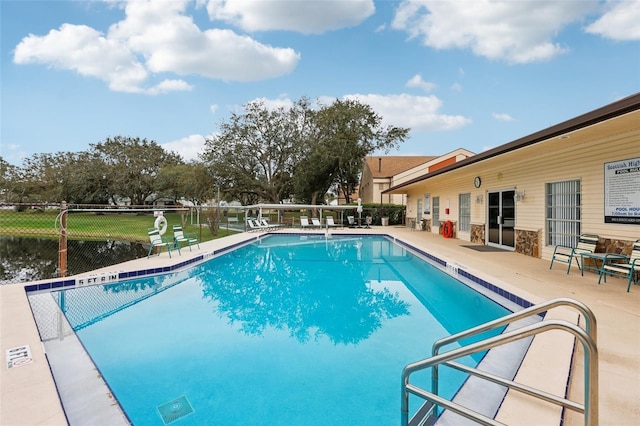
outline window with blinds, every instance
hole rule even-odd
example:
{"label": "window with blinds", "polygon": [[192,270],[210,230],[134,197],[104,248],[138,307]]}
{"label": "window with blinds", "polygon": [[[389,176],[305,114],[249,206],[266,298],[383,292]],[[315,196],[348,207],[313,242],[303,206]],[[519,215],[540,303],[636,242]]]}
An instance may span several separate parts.
{"label": "window with blinds", "polygon": [[459,219],[458,230],[464,232],[470,232],[471,212],[470,193],[463,194],[459,194]]}
{"label": "window with blinds", "polygon": [[432,206],[432,218],[433,222],[432,226],[440,226],[439,207],[439,197],[433,197]]}
{"label": "window with blinds", "polygon": [[578,238],[581,232],[581,205],[580,180],[570,180],[572,181],[555,182],[546,184],[546,236],[547,244],[554,246],[559,244],[574,247],[577,245]]}

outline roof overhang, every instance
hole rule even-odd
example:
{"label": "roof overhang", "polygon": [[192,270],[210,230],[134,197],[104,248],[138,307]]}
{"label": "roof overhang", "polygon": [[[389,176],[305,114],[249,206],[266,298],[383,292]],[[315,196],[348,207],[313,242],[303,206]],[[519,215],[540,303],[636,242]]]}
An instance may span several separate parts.
{"label": "roof overhang", "polygon": [[[535,144],[547,141],[556,138],[566,138],[570,133],[593,127],[592,136],[597,138],[599,134],[620,132],[623,127],[637,128],[640,121],[640,92],[600,108],[511,142],[486,151],[437,170],[402,183],[382,191],[382,194],[405,193],[408,186],[424,181],[433,177],[472,165]],[[624,123],[613,126],[606,126],[599,128],[594,127],[609,120],[625,116]]]}

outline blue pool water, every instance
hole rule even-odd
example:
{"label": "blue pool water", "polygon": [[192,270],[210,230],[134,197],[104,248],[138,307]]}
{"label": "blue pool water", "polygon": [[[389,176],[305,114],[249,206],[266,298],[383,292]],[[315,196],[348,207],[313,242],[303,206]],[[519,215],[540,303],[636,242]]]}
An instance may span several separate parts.
{"label": "blue pool water", "polygon": [[[133,280],[105,286],[85,287],[58,292],[58,303],[133,425],[204,425],[319,425],[338,424],[361,425],[396,425],[400,418],[400,375],[404,365],[429,356],[433,340],[507,314],[508,311],[384,237],[341,237],[273,235],[179,273]],[[443,369],[439,388],[445,397],[453,396],[466,377],[455,370]],[[412,376],[412,382],[429,387],[429,371]],[[479,359],[468,358],[466,364],[476,364]],[[163,421],[162,414],[175,414]],[[181,416],[184,406],[192,408]]]}

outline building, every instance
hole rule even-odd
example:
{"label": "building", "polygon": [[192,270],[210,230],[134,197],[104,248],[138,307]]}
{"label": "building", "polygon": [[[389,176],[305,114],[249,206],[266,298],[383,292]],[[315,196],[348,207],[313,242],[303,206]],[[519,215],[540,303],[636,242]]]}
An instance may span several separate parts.
{"label": "building", "polygon": [[435,156],[366,156],[360,183],[359,195],[363,203],[387,203],[405,205],[405,199],[404,194],[382,193],[384,191],[414,178],[439,169],[474,155],[471,151],[459,149],[439,157]]}
{"label": "building", "polygon": [[405,196],[407,205],[407,217],[415,226],[428,232],[441,233],[451,227],[453,237],[474,243],[490,245],[536,257],[551,258],[555,244],[575,245],[578,234],[591,233],[600,235],[598,251],[620,252],[629,249],[631,243],[640,237],[640,92],[633,95],[569,120],[487,151],[437,169],[430,169],[420,176],[393,185],[382,192],[383,196]]}

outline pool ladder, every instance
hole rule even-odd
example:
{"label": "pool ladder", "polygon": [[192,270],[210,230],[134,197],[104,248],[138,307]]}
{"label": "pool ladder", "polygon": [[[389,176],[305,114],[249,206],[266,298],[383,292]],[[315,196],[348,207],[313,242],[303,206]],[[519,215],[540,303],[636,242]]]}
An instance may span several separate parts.
{"label": "pool ladder", "polygon": [[[443,364],[466,373],[489,381],[580,413],[584,414],[584,425],[589,426],[598,426],[598,362],[596,318],[591,310],[581,302],[567,298],[556,298],[461,332],[438,340],[433,344],[431,357],[407,365],[402,371],[401,426],[409,426],[409,393],[426,400],[425,404],[411,420],[412,424],[432,424],[437,420],[434,411],[436,405],[449,410],[483,425],[500,425],[501,423],[438,395],[438,366]],[[453,360],[511,342],[530,337],[551,330],[561,330],[573,334],[584,346],[584,404],[579,404],[573,401],[473,368],[452,361]],[[529,325],[439,354],[440,349],[446,345],[547,311],[558,306],[566,306],[574,308],[585,316],[585,330],[565,320],[548,320]],[[410,374],[428,368],[432,368],[432,392],[427,391],[409,383]]]}

